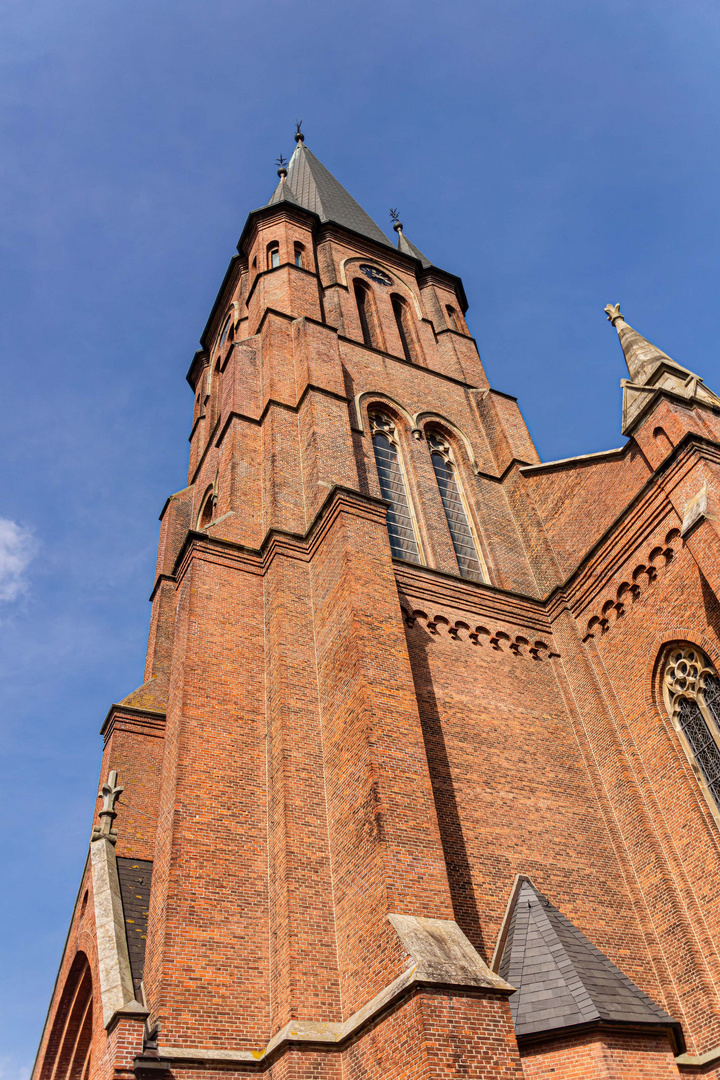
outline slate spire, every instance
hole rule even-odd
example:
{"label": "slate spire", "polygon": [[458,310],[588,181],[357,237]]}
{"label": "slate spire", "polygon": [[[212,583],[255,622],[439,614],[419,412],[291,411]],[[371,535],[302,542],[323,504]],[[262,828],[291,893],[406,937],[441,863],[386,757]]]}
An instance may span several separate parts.
{"label": "slate spire", "polygon": [[631,381],[637,384],[646,384],[653,373],[661,364],[670,365],[686,375],[691,373],[646,339],[625,322],[619,304],[612,305],[608,304],[604,309],[608,319],[616,329],[624,355]]}
{"label": "slate spire", "polygon": [[299,129],[295,136],[297,144],[287,168],[287,179],[282,177],[268,205],[273,205],[282,201],[292,201],[317,215],[321,222],[333,222],[385,246],[392,246],[390,241],[379,227],[318,159],[305,145],[303,133]]}
{"label": "slate spire", "polygon": [[634,426],[650,407],[660,392],[664,392],[687,402],[696,402],[715,408],[720,407],[720,399],[705,386],[701,378],[675,361],[641,335],[625,322],[618,304],[613,305],[607,304],[604,310],[608,319],[616,329],[631,379],[621,381],[623,392],[623,434],[630,434]]}
{"label": "slate spire", "polygon": [[653,1025],[671,1029],[678,1044],[682,1041],[680,1026],[601,952],[525,877],[520,877],[516,883],[515,893],[500,937],[502,951],[498,964],[492,965],[506,981],[518,989],[509,1000],[517,1036],[527,1036],[590,1023]]}

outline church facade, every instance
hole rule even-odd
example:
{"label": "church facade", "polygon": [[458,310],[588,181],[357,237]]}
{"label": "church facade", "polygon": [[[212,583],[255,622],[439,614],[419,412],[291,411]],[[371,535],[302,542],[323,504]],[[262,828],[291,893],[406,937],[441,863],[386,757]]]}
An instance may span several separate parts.
{"label": "church facade", "polygon": [[461,280],[431,263],[396,224],[393,244],[298,137],[296,149],[269,203],[249,216],[187,376],[194,395],[188,486],[169,497],[163,510],[144,683],[107,713],[98,811],[33,1080],[245,1080],[262,1074],[275,1080],[661,1080],[682,1075],[720,1077],[720,401],[701,380],[629,327],[617,305],[605,308],[629,367],[623,384],[622,449],[541,463],[514,398],[491,389],[464,319],[467,304]]}

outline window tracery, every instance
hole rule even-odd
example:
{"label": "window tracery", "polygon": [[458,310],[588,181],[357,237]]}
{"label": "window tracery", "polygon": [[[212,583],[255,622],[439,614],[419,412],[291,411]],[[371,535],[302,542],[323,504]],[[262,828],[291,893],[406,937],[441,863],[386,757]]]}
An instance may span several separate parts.
{"label": "window tracery", "polygon": [[720,810],[720,679],[707,657],[695,646],[683,645],[672,648],[667,659],[663,675],[663,691],[668,712],[685,750],[696,772],[711,806],[716,812]]}
{"label": "window tracery", "polygon": [[460,574],[464,578],[480,582],[487,580],[471,525],[471,521],[449,442],[439,431],[428,431],[426,435],[431,454],[431,458]]}
{"label": "window tracery", "polygon": [[396,435],[395,425],[388,415],[380,412],[371,412],[369,416],[372,441],[381,494],[389,503],[386,520],[391,549],[394,557],[417,564],[421,563],[419,540],[410,502]]}

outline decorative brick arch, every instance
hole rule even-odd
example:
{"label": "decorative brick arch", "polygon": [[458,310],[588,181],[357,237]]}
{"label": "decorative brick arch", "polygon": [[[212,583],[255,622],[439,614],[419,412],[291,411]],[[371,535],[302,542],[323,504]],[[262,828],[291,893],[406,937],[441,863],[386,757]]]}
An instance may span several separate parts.
{"label": "decorative brick arch", "polygon": [[386,405],[391,411],[396,411],[396,418],[405,421],[409,433],[415,431],[415,422],[413,417],[407,409],[394,399],[385,393],[377,391],[366,391],[355,395],[355,407],[358,429],[366,435],[366,427],[364,419],[364,407],[367,402],[377,402],[379,407]]}
{"label": "decorative brick arch", "polygon": [[86,1080],[89,1075],[93,1021],[93,985],[91,965],[87,955],[83,951],[78,951],[69,970],[60,999],[46,1049],[39,1080]]}
{"label": "decorative brick arch", "polygon": [[440,426],[445,428],[462,442],[473,472],[478,475],[481,471],[478,465],[472,445],[469,439],[461,429],[441,414],[431,411],[425,411],[414,414],[413,422],[413,433],[421,433],[428,424],[436,423]]}

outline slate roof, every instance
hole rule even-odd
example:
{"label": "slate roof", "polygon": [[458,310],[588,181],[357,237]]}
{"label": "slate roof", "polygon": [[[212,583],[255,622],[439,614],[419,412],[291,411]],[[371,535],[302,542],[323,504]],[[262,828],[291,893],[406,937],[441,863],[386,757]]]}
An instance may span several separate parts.
{"label": "slate roof", "polygon": [[398,250],[414,258],[419,260],[424,268],[428,268],[433,265],[422,252],[410,241],[405,236],[403,232],[398,232]]}
{"label": "slate roof", "polygon": [[333,222],[385,246],[394,246],[378,226],[326,168],[301,141],[297,146],[289,162],[287,180],[278,185],[268,205],[273,205],[281,201],[293,201],[318,216],[322,222]]}
{"label": "slate roof", "polygon": [[682,1038],[681,1027],[601,952],[526,878],[520,878],[507,929],[507,935],[499,967],[499,974],[518,990],[509,1000],[517,1037],[535,1035],[542,1032],[601,1021],[613,1023],[672,1026],[679,1042]]}
{"label": "slate roof", "polygon": [[136,997],[139,997],[139,988],[143,978],[152,870],[153,861],[116,857],[130,963]]}

